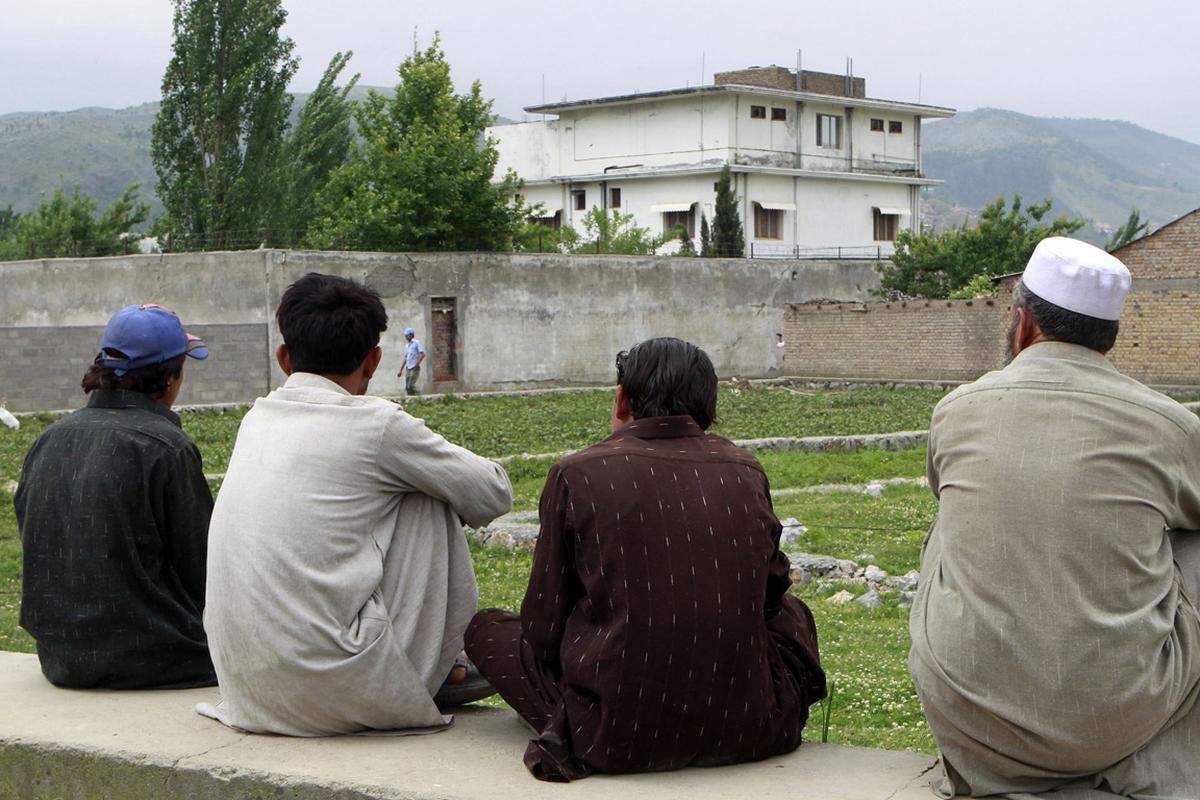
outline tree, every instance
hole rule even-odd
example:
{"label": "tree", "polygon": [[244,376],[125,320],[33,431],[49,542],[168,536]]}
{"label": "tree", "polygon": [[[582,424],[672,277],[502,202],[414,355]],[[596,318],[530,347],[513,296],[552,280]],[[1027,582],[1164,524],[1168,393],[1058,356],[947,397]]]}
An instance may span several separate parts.
{"label": "tree", "polygon": [[292,40],[279,35],[287,15],[278,0],[175,0],[173,54],[162,80],[162,103],[152,130],[152,158],[159,179],[157,189],[165,208],[165,227],[172,232],[176,247],[217,249],[259,244],[278,190],[280,154],[292,100],[286,88],[297,67]]}
{"label": "tree", "polygon": [[711,254],[710,234],[709,225],[706,216],[702,212],[700,230],[700,250],[699,255],[702,257],[709,257]]}
{"label": "tree", "polygon": [[1106,245],[1106,251],[1112,252],[1124,246],[1141,237],[1149,229],[1149,222],[1141,219],[1139,209],[1133,207],[1125,223],[1116,230]]}
{"label": "tree", "polygon": [[0,240],[0,256],[5,260],[37,258],[104,256],[118,254],[130,248],[129,240],[140,237],[133,232],[148,218],[150,206],[139,200],[139,188],[135,183],[101,214],[97,215],[96,203],[93,199],[80,193],[77,186],[69,196],[59,187],[49,201],[44,200],[33,210],[18,217],[6,237]]}
{"label": "tree", "polygon": [[311,245],[323,248],[344,247],[398,251],[463,250],[508,250],[529,212],[515,195],[521,182],[512,170],[493,184],[498,154],[494,140],[485,133],[492,120],[492,102],[484,98],[477,80],[466,94],[456,94],[438,36],[427,49],[415,52],[398,67],[399,83],[390,98],[373,91],[355,111],[360,141],[353,149],[348,163],[332,173],[328,186],[318,195],[317,216],[307,238]]}
{"label": "tree", "polygon": [[1061,216],[1049,222],[1045,221],[1052,204],[1049,199],[1025,208],[1018,194],[1009,208],[1003,196],[987,205],[973,227],[969,223],[938,233],[925,229],[919,232],[901,231],[897,236],[894,254],[889,262],[881,262],[875,266],[881,277],[882,293],[897,292],[904,295],[931,298],[944,298],[968,285],[977,276],[993,277],[1021,271],[1038,242],[1050,236],[1069,236],[1083,227],[1085,221]]}
{"label": "tree", "polygon": [[738,202],[735,192],[730,168],[727,164],[721,171],[717,186],[715,214],[710,245],[710,254],[719,257],[742,257],[745,252],[745,242]]}
{"label": "tree", "polygon": [[276,195],[278,202],[272,222],[269,240],[274,244],[291,245],[302,240],[316,214],[316,198],[334,171],[345,164],[353,141],[352,120],[353,102],[346,98],[360,77],[357,73],[340,89],[334,84],[354,53],[338,53],[332,58],[316,88],[308,98],[300,113],[297,123],[289,132],[283,146],[281,158],[280,188]]}
{"label": "tree", "polygon": [[666,237],[653,234],[649,229],[636,225],[634,214],[623,214],[617,209],[602,209],[594,206],[583,218],[584,233],[580,235],[567,225],[563,234],[570,252],[581,254],[591,254],[651,255],[666,242]]}
{"label": "tree", "polygon": [[682,226],[678,226],[677,237],[681,245],[675,255],[687,257],[695,257],[696,253],[693,241],[686,228]]}

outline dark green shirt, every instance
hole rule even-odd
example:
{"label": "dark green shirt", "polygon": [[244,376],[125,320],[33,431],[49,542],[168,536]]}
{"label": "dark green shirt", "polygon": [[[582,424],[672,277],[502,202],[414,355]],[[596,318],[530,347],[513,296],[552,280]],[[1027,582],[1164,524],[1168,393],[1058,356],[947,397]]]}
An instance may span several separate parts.
{"label": "dark green shirt", "polygon": [[23,593],[20,623],[36,639],[42,670],[51,682],[61,686],[125,688],[201,685],[216,682],[202,625],[208,526],[213,504],[197,447],[182,430],[178,415],[142,394],[125,391],[95,391],[86,406],[46,429],[28,453],[14,501],[24,553]]}

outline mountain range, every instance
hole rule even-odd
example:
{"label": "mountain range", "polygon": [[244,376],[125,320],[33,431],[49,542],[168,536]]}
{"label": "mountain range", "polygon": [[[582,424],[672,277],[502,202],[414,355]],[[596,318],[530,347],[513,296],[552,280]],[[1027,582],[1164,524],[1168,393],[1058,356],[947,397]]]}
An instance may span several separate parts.
{"label": "mountain range", "polygon": [[[1088,219],[1090,238],[1099,238],[1123,222],[1134,206],[1156,227],[1200,205],[1200,145],[1163,135],[1124,121],[1036,117],[1000,109],[984,108],[925,124],[921,132],[925,174],[945,180],[945,184],[927,193],[926,220],[938,227],[971,218],[990,200],[1019,193],[1028,203],[1048,197],[1054,201],[1054,211]],[[148,103],[123,109],[87,108],[64,112],[25,112],[0,115],[0,206],[25,212],[57,187],[77,185],[103,207],[117,198],[128,184],[141,183],[144,197],[153,200],[155,177],[150,156],[150,130],[159,104]],[[355,86],[351,97],[362,99],[371,87]],[[292,115],[297,114],[307,96],[297,93]]]}

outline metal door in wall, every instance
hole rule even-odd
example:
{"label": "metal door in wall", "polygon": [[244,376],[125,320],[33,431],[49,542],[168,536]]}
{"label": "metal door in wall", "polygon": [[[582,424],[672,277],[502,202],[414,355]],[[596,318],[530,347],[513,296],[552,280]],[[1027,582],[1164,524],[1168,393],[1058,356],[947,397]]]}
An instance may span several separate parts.
{"label": "metal door in wall", "polygon": [[433,381],[438,382],[457,381],[457,331],[456,298],[443,298],[431,298],[432,334],[432,350],[431,354]]}

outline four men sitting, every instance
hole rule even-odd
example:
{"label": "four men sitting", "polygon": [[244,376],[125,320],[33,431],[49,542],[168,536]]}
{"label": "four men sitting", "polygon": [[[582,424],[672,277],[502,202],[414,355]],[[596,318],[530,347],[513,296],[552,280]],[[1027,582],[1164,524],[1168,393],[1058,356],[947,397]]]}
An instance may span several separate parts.
{"label": "four men sitting", "polygon": [[[441,707],[499,693],[534,731],[524,763],[541,780],[574,780],[596,772],[636,772],[757,760],[796,749],[812,703],[826,695],[813,615],[792,594],[766,477],[753,455],[706,431],[716,418],[717,377],[704,351],[677,339],[651,339],[619,355],[611,437],[553,466],[541,497],[539,540],[521,613],[476,610],[476,586],[462,524],[480,527],[511,508],[511,487],[502,467],[449,443],[390,402],[364,394],[380,360],[387,315],[377,294],[347,279],[309,274],[287,289],[277,311],[285,385],[255,403],[244,419],[214,512],[197,453],[168,409],[178,392],[183,355],[208,356],[165,308],[134,306],[115,316],[84,384],[90,406],[47,429],[28,455],[16,501],[26,559],[22,623],[37,639],[43,671],[56,685],[125,687],[205,685],[218,678],[222,701],[198,710],[242,730],[307,736],[447,725]],[[1120,373],[1103,356],[1114,344],[1130,274],[1114,257],[1077,241],[1053,237],[1039,244],[1014,295],[1010,365],[944,397],[931,424],[928,473],[941,510],[923,549],[920,588],[910,618],[912,676],[943,757],[938,792],[951,795],[1197,797],[1200,776],[1200,419]]]}

